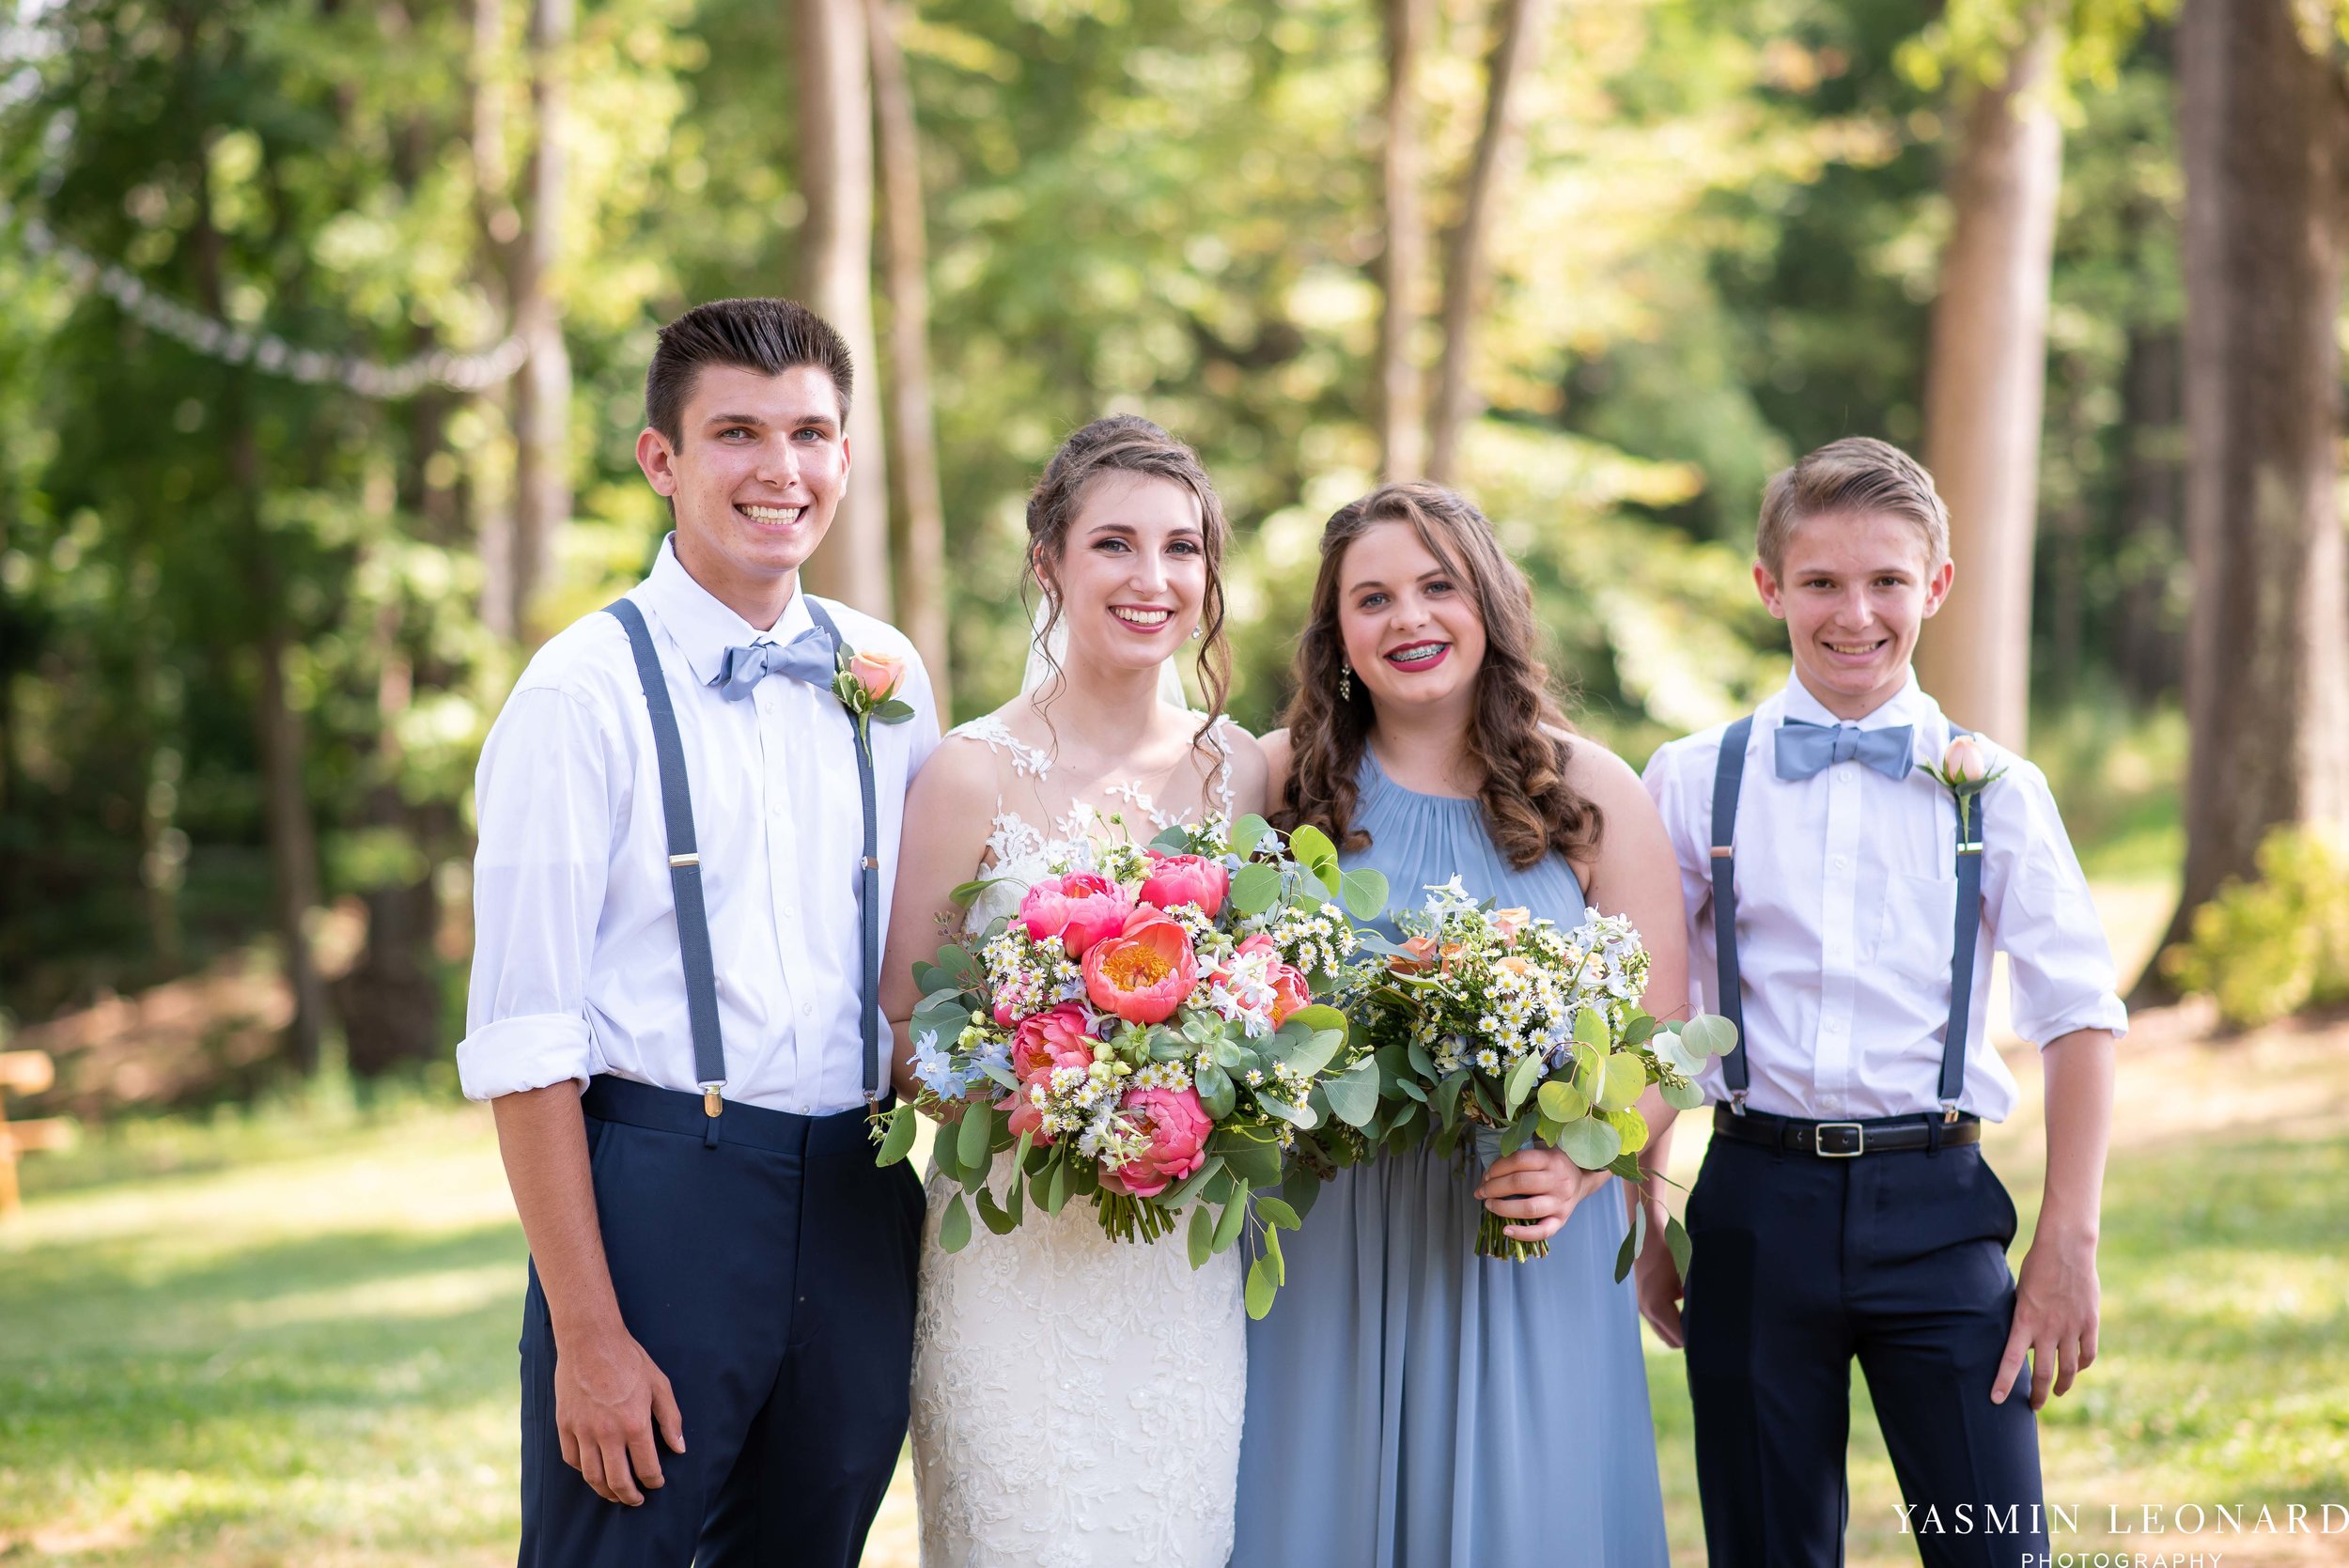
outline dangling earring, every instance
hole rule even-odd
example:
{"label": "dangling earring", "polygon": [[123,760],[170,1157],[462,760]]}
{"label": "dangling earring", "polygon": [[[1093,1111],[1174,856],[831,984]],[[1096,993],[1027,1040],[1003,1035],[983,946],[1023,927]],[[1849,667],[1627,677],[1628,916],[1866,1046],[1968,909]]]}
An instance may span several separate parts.
{"label": "dangling earring", "polygon": [[1204,635],[1204,626],[1199,624],[1194,624],[1194,629],[1190,635],[1191,640],[1201,640]]}
{"label": "dangling earring", "polygon": [[1350,703],[1352,694],[1351,672],[1350,665],[1342,664],[1341,677],[1337,687],[1341,702]]}

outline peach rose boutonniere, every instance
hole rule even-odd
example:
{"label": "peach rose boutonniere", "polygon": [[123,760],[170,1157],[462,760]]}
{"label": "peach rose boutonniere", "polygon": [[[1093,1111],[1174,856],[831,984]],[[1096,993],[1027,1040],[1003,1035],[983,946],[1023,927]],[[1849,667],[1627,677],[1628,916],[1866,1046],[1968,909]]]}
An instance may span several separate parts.
{"label": "peach rose boutonniere", "polygon": [[857,723],[860,738],[869,740],[869,724],[876,720],[885,723],[902,722],[913,716],[914,708],[896,695],[905,680],[906,660],[900,655],[853,650],[843,646],[836,653],[836,670],[831,689]]}
{"label": "peach rose boutonniere", "polygon": [[1973,799],[2004,775],[2006,768],[1991,768],[1986,750],[1977,737],[1958,734],[1952,738],[1937,768],[1929,765],[1921,769],[1951,791],[1963,815]]}

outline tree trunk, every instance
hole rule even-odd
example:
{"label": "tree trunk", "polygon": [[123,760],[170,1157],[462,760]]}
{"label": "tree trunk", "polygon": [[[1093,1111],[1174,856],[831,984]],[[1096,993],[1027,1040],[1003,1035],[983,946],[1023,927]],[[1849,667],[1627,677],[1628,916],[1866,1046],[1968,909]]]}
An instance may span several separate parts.
{"label": "tree trunk", "polygon": [[1949,507],[1956,583],[1921,641],[1920,676],[1954,720],[2016,750],[2025,747],[2029,715],[2031,576],[2052,248],[2061,170],[2061,132],[2046,98],[2061,44],[2060,16],[2043,9],[2002,83],[1979,88],[1967,112],[1950,189],[1955,216],[1933,315],[1926,403],[1927,463]]}
{"label": "tree trunk", "polygon": [[535,0],[531,23],[531,89],[533,133],[526,221],[512,255],[511,296],[515,329],[528,348],[528,356],[515,380],[512,403],[515,444],[510,619],[515,631],[528,635],[530,605],[548,581],[560,536],[571,508],[567,442],[572,375],[550,278],[560,258],[567,177],[568,57],[574,31],[574,0]]}
{"label": "tree trunk", "polygon": [[[254,723],[262,777],[262,806],[272,867],[272,913],[281,947],[283,970],[295,1004],[285,1040],[294,1067],[307,1077],[320,1063],[325,995],[309,941],[308,916],[319,901],[318,840],[306,793],[306,742],[302,718],[289,701],[284,671],[288,646],[283,590],[274,556],[263,534],[259,511],[264,477],[251,404],[250,370],[230,368],[222,410],[227,471],[239,509],[239,539],[259,626],[256,652],[258,660]],[[197,287],[204,308],[216,318],[226,318],[221,235],[211,217],[207,134],[195,163],[196,215],[194,229]]]}
{"label": "tree trunk", "polygon": [[806,209],[800,240],[801,301],[827,318],[848,340],[858,382],[848,427],[852,458],[847,492],[825,541],[804,569],[808,587],[883,618],[892,613],[889,553],[888,492],[871,295],[873,206],[873,117],[865,0],[791,0],[798,86],[798,134]]}
{"label": "tree trunk", "polygon": [[2170,582],[2181,534],[2183,442],[2179,337],[2173,330],[2131,333],[2123,379],[2123,463],[2121,530],[2117,547],[2122,582],[2115,610],[2110,658],[2123,689],[2141,704],[2178,690],[2182,642],[2170,624]]}
{"label": "tree trunk", "polygon": [[[439,906],[428,874],[416,881],[396,880],[367,889],[364,896],[367,913],[366,943],[354,965],[333,987],[344,1026],[350,1067],[356,1076],[376,1077],[400,1066],[432,1060],[441,1053],[441,999],[430,958]],[[412,699],[413,669],[400,646],[400,613],[396,604],[382,610],[377,633],[379,728],[375,783],[367,806],[367,820],[377,829],[413,832],[415,824],[398,784],[403,755],[398,725]]]}
{"label": "tree trunk", "polygon": [[1417,88],[1419,63],[1430,20],[1430,0],[1385,0],[1389,74],[1383,115],[1382,175],[1384,241],[1380,270],[1383,300],[1376,376],[1381,473],[1388,479],[1418,479],[1424,469],[1423,385],[1412,349],[1427,264],[1427,243],[1422,209]]}
{"label": "tree trunk", "polygon": [[[2191,750],[2185,813],[2187,843],[2181,903],[2168,939],[2186,935],[2194,910],[2228,878],[2254,875],[2257,846],[2279,824],[2341,821],[2349,806],[2349,575],[2338,494],[2342,405],[2336,329],[2342,299],[2341,186],[2345,133],[2341,76],[2327,56],[2311,52],[2286,0],[2187,0],[2178,26],[2182,150],[2185,168],[2186,533],[2194,592],[2187,631],[2185,681]],[[2150,971],[2139,994],[2161,985]]]}
{"label": "tree trunk", "polygon": [[884,242],[884,290],[888,307],[890,446],[894,500],[896,599],[899,621],[926,666],[940,714],[951,715],[950,661],[943,522],[927,343],[926,237],[915,106],[898,42],[899,7],[889,0],[867,0]]}
{"label": "tree trunk", "polygon": [[1499,20],[1489,62],[1486,110],[1457,222],[1449,238],[1442,310],[1442,344],[1428,438],[1427,476],[1439,483],[1452,483],[1461,431],[1479,411],[1471,380],[1477,322],[1482,314],[1490,273],[1488,241],[1493,210],[1514,182],[1522,154],[1523,85],[1538,68],[1551,0],[1500,0]]}
{"label": "tree trunk", "polygon": [[[479,271],[485,288],[498,300],[509,328],[512,321],[507,287],[515,266],[508,250],[520,234],[520,217],[511,204],[503,101],[503,58],[506,47],[504,0],[473,0],[468,81],[470,99],[470,143],[475,217],[483,259]],[[469,466],[481,578],[480,613],[484,626],[499,637],[515,637],[514,522],[510,473],[499,459],[500,442],[484,441],[472,454]],[[497,410],[501,427],[513,428],[511,381],[479,394],[483,403]]]}

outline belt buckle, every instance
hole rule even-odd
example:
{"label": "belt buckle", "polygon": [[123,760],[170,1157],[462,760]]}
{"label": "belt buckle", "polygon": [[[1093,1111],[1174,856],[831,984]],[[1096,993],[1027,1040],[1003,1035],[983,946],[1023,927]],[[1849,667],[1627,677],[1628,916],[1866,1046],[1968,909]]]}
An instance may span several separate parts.
{"label": "belt buckle", "polygon": [[[1862,1124],[1856,1122],[1822,1122],[1814,1126],[1814,1152],[1821,1157],[1842,1158],[1858,1157],[1865,1152],[1865,1129]],[[1852,1147],[1829,1149],[1827,1145],[1826,1135],[1831,1130],[1841,1130],[1848,1129],[1852,1136]]]}

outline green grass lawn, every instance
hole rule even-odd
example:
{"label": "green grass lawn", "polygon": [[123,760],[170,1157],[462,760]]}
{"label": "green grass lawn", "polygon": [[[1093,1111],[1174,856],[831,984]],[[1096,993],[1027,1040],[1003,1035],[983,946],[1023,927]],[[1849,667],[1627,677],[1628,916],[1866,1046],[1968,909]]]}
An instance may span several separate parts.
{"label": "green grass lawn", "polygon": [[[0,1236],[0,1562],[88,1564],[485,1564],[510,1560],[516,1516],[514,1357],[523,1258],[485,1112],[412,1106],[371,1120],[348,1113],[149,1129],[27,1168],[30,1205]],[[2082,1506],[2081,1531],[2059,1546],[2160,1545],[2102,1539],[2109,1505],[2349,1501],[2349,1033],[2284,1030],[2229,1045],[2153,1040],[2128,1056],[2122,1098],[2130,1141],[2113,1159],[2106,1233],[2104,1358],[2043,1428],[2051,1498]],[[1676,1562],[1702,1563],[1679,1360],[1651,1345],[1650,1371]],[[1854,1563],[1913,1562],[1890,1508],[1896,1494],[1863,1396],[1855,1389]],[[2349,1534],[2324,1540],[2201,1540],[2231,1567],[2349,1558]],[[2036,1200],[2036,1101],[1996,1135],[1992,1152],[2028,1216]],[[912,1565],[910,1497],[900,1486],[867,1560]]]}

